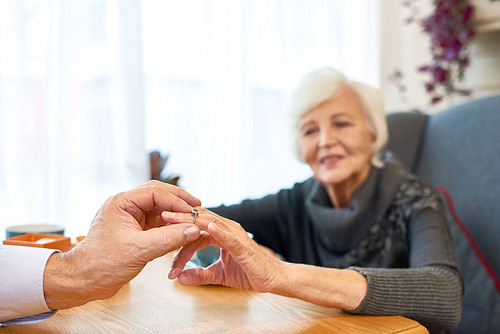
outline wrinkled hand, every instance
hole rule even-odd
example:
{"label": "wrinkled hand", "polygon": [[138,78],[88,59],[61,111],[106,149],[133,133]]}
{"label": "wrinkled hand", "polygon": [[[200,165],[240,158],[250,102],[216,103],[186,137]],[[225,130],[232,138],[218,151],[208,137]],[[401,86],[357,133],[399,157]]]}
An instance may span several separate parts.
{"label": "wrinkled hand", "polygon": [[110,298],[125,284],[137,275],[149,261],[177,249],[199,237],[200,231],[198,227],[190,222],[179,224],[166,224],[161,217],[162,211],[174,211],[188,214],[193,206],[201,205],[200,201],[180,188],[157,181],[151,181],[132,190],[110,197],[98,211],[93,221],[86,239],[69,252],[53,254],[47,263],[44,275],[44,291],[47,304],[51,309],[62,309],[84,304],[91,300]]}
{"label": "wrinkled hand", "polygon": [[[203,208],[197,208],[200,212],[195,223],[203,230],[209,233],[203,232],[200,238],[182,248],[174,259],[169,277],[171,279],[177,278],[181,285],[194,285],[211,284],[222,285],[261,292],[276,292],[285,276],[284,271],[287,264],[278,260],[267,251],[263,249],[247,235],[246,231],[236,222],[219,216]],[[193,268],[182,271],[185,265],[197,250],[205,248],[210,245],[221,248],[221,255],[219,260],[207,268]],[[168,223],[186,223],[193,220],[192,214],[164,212],[161,217]]]}

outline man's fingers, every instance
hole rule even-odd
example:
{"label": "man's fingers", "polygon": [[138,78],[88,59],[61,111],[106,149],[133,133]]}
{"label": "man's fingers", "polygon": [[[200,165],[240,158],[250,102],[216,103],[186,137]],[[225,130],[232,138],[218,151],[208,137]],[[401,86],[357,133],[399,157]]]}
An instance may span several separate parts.
{"label": "man's fingers", "polygon": [[190,212],[192,207],[182,199],[165,190],[163,186],[159,186],[149,182],[148,185],[138,187],[126,193],[122,193],[115,196],[113,199],[121,209],[129,213],[139,222],[144,213],[152,210],[156,210],[159,212],[165,211],[184,212]]}
{"label": "man's fingers", "polygon": [[134,236],[140,240],[138,241],[148,245],[154,245],[154,247],[147,247],[145,256],[147,261],[150,261],[158,257],[162,256],[187,244],[197,239],[200,234],[200,230],[196,225],[190,224],[178,224],[174,225],[171,225],[154,228],[137,234]]}
{"label": "man's fingers", "polygon": [[197,198],[190,194],[182,188],[169,184],[160,181],[152,180],[136,188],[146,187],[153,185],[161,188],[175,196],[183,200],[191,206],[201,206],[201,201]]}

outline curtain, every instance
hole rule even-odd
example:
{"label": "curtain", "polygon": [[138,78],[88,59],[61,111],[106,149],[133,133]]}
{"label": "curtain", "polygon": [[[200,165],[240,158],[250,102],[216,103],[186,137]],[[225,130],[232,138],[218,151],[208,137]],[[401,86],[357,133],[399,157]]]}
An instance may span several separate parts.
{"label": "curtain", "polygon": [[378,86],[377,3],[373,1],[298,0],[168,1],[157,0],[143,3],[144,56],[147,104],[146,129],[146,145],[150,150],[157,149],[170,154],[165,172],[181,176],[179,184],[200,198],[206,206],[237,203],[243,199],[260,197],[303,180],[311,175],[309,168],[298,161],[293,154],[286,108],[288,94],[306,72],[324,66],[334,66],[351,77]]}
{"label": "curtain", "polygon": [[204,206],[235,203],[247,198],[256,198],[292,185],[311,176],[309,168],[297,160],[293,153],[286,109],[287,95],[305,73],[322,66],[333,66],[352,78],[379,87],[377,30],[378,4],[371,0],[185,0],[181,1],[159,0],[130,1],[108,0],[6,0],[0,2],[0,229],[13,225],[44,222],[63,225],[70,236],[84,235],[96,211],[107,197],[145,182],[149,177],[148,153],[155,149],[169,155],[164,174],[180,175],[179,185],[201,199]]}
{"label": "curtain", "polygon": [[76,236],[86,233],[93,217],[104,200],[115,193],[135,186],[148,178],[148,166],[144,135],[144,101],[142,72],[140,23],[140,4],[136,2],[96,1],[19,1],[0,1],[0,226],[37,223],[50,223],[64,226],[68,235]]}

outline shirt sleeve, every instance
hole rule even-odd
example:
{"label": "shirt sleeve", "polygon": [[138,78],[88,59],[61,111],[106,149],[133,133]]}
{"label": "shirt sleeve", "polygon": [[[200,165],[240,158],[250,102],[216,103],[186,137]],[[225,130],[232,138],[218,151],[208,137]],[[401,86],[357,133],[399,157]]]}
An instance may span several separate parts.
{"label": "shirt sleeve", "polygon": [[4,245],[0,245],[0,325],[4,325],[18,323],[26,323],[42,321],[50,317],[56,312],[49,309],[45,301],[43,287],[43,277],[46,264],[50,256],[57,250],[42,248]]}

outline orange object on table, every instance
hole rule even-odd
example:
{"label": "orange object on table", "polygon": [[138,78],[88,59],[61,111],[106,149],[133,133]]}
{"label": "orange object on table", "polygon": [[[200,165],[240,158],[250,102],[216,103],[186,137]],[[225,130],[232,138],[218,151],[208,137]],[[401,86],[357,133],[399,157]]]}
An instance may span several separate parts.
{"label": "orange object on table", "polygon": [[43,248],[56,249],[60,250],[64,252],[71,248],[71,238],[58,234],[31,233],[21,235],[8,238],[3,241],[3,245],[13,245],[34,247]]}

